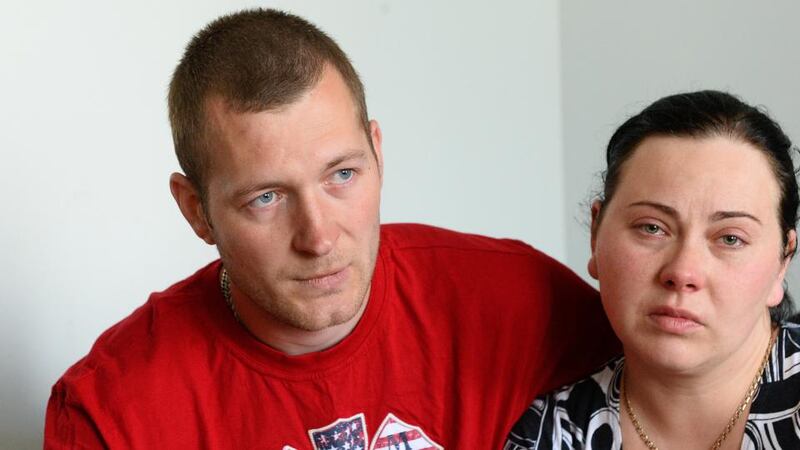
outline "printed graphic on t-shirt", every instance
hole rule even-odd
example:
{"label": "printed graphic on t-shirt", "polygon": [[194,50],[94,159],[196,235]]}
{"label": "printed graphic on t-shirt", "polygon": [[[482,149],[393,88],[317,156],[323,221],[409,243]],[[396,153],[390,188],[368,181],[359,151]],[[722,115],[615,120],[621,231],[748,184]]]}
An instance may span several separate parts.
{"label": "printed graphic on t-shirt", "polygon": [[[314,450],[366,450],[366,444],[369,440],[367,435],[365,415],[360,413],[348,418],[341,418],[326,426],[308,431]],[[399,419],[394,414],[389,413],[382,422],[368,450],[443,450],[443,448],[428,437],[420,427],[411,425]]]}
{"label": "printed graphic on t-shirt", "polygon": [[308,430],[308,433],[315,450],[365,450],[368,440],[364,414],[361,413],[349,418],[339,419],[329,425],[322,428]]}
{"label": "printed graphic on t-shirt", "polygon": [[443,450],[443,447],[435,443],[418,427],[409,425],[399,419],[391,413],[389,413],[379,428],[371,445],[370,450]]}

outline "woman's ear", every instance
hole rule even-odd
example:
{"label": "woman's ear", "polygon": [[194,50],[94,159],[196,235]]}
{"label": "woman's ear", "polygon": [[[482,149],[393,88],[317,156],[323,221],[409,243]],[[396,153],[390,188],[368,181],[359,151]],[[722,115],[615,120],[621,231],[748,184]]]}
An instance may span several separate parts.
{"label": "woman's ear", "polygon": [[784,264],[787,265],[796,251],[797,249],[797,232],[793,229],[787,232],[787,242],[784,254],[785,259]]}
{"label": "woman's ear", "polygon": [[590,242],[591,250],[591,255],[587,265],[588,272],[593,279],[598,279],[598,270],[595,252],[596,252],[596,245],[597,231],[599,226],[602,203],[598,200],[596,200],[592,203],[591,210],[591,238]]}
{"label": "woman's ear", "polygon": [[785,296],[784,282],[787,270],[797,246],[797,234],[795,230],[791,230],[787,232],[787,242],[783,254],[783,258],[781,268],[775,282],[775,286],[773,292],[768,301],[767,306],[772,307],[779,305]]}

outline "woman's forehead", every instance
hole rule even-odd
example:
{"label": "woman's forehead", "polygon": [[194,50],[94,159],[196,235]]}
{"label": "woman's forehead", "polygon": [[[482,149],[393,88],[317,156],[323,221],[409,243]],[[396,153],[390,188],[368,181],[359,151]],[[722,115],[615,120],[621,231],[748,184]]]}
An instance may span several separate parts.
{"label": "woman's forehead", "polygon": [[778,182],[766,155],[752,145],[741,140],[720,136],[699,138],[667,136],[652,136],[643,140],[622,168],[620,180],[615,196],[626,202],[638,197],[654,200],[660,200],[676,203],[675,207],[703,204],[713,207],[756,209],[777,208],[780,196]]}

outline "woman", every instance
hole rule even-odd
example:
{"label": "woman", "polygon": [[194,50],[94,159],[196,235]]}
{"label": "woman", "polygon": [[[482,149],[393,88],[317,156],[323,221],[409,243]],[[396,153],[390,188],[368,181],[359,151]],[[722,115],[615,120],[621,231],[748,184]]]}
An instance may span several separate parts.
{"label": "woman", "polygon": [[587,270],[599,283],[604,309],[624,348],[624,356],[610,361],[602,370],[577,383],[536,399],[512,430],[505,449],[619,449],[624,442],[625,449],[800,449],[800,327],[787,320],[793,308],[783,285],[787,267],[797,245],[798,187],[791,158],[792,144],[776,123],[762,112],[723,92],[705,91],[664,97],[624,123],[613,135],[608,146],[603,196],[592,204],[592,253]]}

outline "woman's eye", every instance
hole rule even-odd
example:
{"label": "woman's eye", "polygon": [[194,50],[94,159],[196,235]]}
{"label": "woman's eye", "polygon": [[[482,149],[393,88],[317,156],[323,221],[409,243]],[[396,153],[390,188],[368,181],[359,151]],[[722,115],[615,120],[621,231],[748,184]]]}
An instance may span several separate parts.
{"label": "woman's eye", "polygon": [[268,206],[274,202],[277,194],[273,191],[269,191],[262,194],[257,197],[251,201],[250,206],[257,208],[262,208]]}
{"label": "woman's eye", "polygon": [[336,171],[333,177],[333,184],[341,184],[345,183],[351,179],[354,175],[354,169],[342,169],[337,171]]}
{"label": "woman's eye", "polygon": [[733,235],[726,235],[721,237],[721,242],[727,246],[738,246],[742,244],[742,243],[741,239],[737,236]]}
{"label": "woman's eye", "polygon": [[640,227],[645,233],[656,235],[654,234],[658,234],[662,232],[661,228],[657,225],[653,224],[645,224]]}

